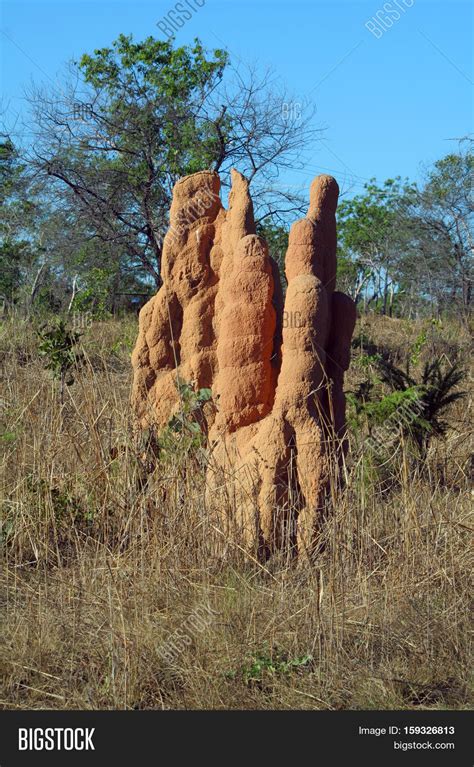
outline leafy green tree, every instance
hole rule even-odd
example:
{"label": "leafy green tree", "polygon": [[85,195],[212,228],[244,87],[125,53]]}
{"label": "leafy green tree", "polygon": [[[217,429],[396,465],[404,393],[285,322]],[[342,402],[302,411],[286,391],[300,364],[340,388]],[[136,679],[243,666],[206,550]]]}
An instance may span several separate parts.
{"label": "leafy green tree", "polygon": [[427,172],[424,181],[420,185],[403,182],[399,178],[385,181],[382,187],[373,182],[366,185],[364,193],[342,203],[338,211],[339,229],[339,268],[340,284],[357,300],[364,297],[365,302],[390,313],[395,306],[399,312],[411,315],[421,313],[460,312],[465,319],[470,315],[472,301],[473,211],[472,189],[473,155],[469,148],[461,146],[458,153],[448,155],[435,163]]}
{"label": "leafy green tree", "polygon": [[378,302],[383,313],[391,313],[394,294],[398,287],[398,259],[408,240],[408,226],[405,212],[407,199],[414,193],[412,186],[398,178],[387,179],[381,188],[375,183],[375,179],[365,185],[364,193],[342,202],[338,210],[339,253],[341,275],[349,285],[345,285],[355,300],[360,300],[364,291],[373,290],[369,302]]}
{"label": "leafy green tree", "polygon": [[423,185],[409,201],[408,212],[412,225],[413,248],[410,255],[418,260],[406,266],[406,271],[413,273],[417,262],[422,268],[421,280],[440,310],[459,311],[466,320],[470,316],[472,301],[474,238],[473,224],[474,202],[472,192],[472,180],[474,169],[474,156],[470,147],[471,142],[461,142],[459,152],[450,154],[438,161],[428,171]]}
{"label": "leafy green tree", "polygon": [[27,273],[35,261],[33,244],[28,234],[28,221],[34,205],[29,201],[27,191],[28,185],[25,173],[25,167],[20,160],[18,152],[9,136],[3,136],[0,142],[0,295],[4,302],[11,303],[16,299],[18,292],[27,279]]}
{"label": "leafy green tree", "polygon": [[[207,168],[221,170],[224,179],[233,164],[250,177],[259,204],[275,206],[278,195],[265,198],[264,190],[283,167],[294,166],[303,147],[317,135],[308,122],[311,118],[282,110],[284,93],[272,87],[268,75],[258,77],[253,71],[246,79],[238,72],[233,83],[225,76],[229,63],[228,53],[218,49],[208,54],[197,39],[191,46],[174,47],[174,41],[149,38],[135,43],[131,36],[121,35],[111,46],[85,55],[73,65],[76,82],[64,86],[61,97],[35,90],[30,99],[34,111],[36,138],[31,160],[37,174],[49,178],[57,206],[92,238],[98,238],[119,253],[126,253],[131,267],[146,272],[156,285],[160,285],[160,269],[163,238],[166,229],[173,185],[181,176]],[[300,199],[281,193],[279,210],[299,209]]]}

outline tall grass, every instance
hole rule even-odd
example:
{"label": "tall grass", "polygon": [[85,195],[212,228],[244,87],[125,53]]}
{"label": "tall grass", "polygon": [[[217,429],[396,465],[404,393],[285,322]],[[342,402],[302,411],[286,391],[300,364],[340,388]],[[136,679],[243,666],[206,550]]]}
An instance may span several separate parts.
{"label": "tall grass", "polygon": [[[205,508],[205,473],[199,461],[185,456],[176,461],[157,461],[134,431],[128,402],[130,383],[129,354],[135,331],[135,320],[96,323],[83,339],[85,362],[61,404],[58,386],[41,364],[33,330],[19,319],[2,323],[0,342],[2,389],[1,395],[3,592],[2,706],[20,708],[354,708],[469,707],[469,584],[472,524],[468,482],[469,418],[466,400],[452,407],[452,427],[443,438],[434,439],[423,471],[412,461],[409,443],[398,442],[392,454],[376,466],[364,452],[349,454],[345,487],[323,529],[325,545],[315,565],[295,565],[277,556],[262,565],[237,547],[229,547],[225,558],[219,557]],[[392,320],[379,331],[389,341],[411,330]],[[209,619],[200,623],[190,619],[201,606]]]}

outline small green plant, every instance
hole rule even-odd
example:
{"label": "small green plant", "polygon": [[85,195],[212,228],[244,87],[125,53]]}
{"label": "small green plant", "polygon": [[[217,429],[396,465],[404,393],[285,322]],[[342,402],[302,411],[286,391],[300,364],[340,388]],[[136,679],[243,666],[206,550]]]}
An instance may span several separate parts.
{"label": "small green plant", "polygon": [[169,423],[169,428],[175,432],[182,432],[189,431],[194,434],[201,431],[199,422],[196,418],[197,414],[202,411],[202,406],[212,398],[212,390],[204,387],[195,392],[192,385],[178,380],[177,387],[180,397],[180,408],[177,414],[173,416]]}
{"label": "small green plant", "polygon": [[271,649],[265,649],[255,654],[246,665],[237,671],[230,671],[226,673],[227,678],[232,679],[239,677],[244,681],[246,685],[254,685],[261,686],[266,680],[280,676],[285,676],[297,670],[310,668],[313,660],[312,655],[308,654],[291,658],[288,653],[276,648]]}
{"label": "small green plant", "polygon": [[95,320],[103,320],[108,319],[111,315],[109,309],[109,302],[111,275],[107,270],[95,267],[87,274],[86,285],[83,289],[78,292],[74,300],[74,310],[77,312],[90,313],[90,317]]}
{"label": "small green plant", "polygon": [[7,445],[9,444],[13,444],[16,440],[18,436],[18,432],[14,431],[5,431],[0,434],[0,439],[3,443]]}
{"label": "small green plant", "polygon": [[414,386],[402,391],[397,390],[390,393],[378,400],[371,400],[368,398],[365,400],[356,400],[354,396],[356,409],[367,419],[369,430],[375,426],[383,425],[386,421],[394,416],[399,409],[405,408],[414,402],[418,400],[419,394],[417,387]]}
{"label": "small green plant", "polygon": [[381,377],[383,382],[392,389],[392,395],[399,396],[406,396],[409,392],[417,390],[420,407],[419,417],[415,418],[408,428],[407,432],[417,446],[420,458],[424,460],[426,456],[432,435],[442,435],[446,432],[448,425],[443,416],[449,406],[466,395],[465,391],[456,390],[459,384],[464,380],[466,373],[457,363],[451,364],[446,364],[441,357],[431,362],[426,362],[420,376],[417,380],[386,360],[380,362]]}
{"label": "small green plant", "polygon": [[409,374],[410,370],[409,366],[411,365],[415,366],[419,363],[422,351],[427,341],[427,331],[423,329],[417,337],[411,349],[411,353],[407,362],[407,374]]}
{"label": "small green plant", "polygon": [[[418,335],[405,370],[395,365],[392,361],[381,356],[372,358],[376,371],[371,367],[367,370],[368,377],[360,383],[355,390],[347,394],[348,411],[347,418],[349,427],[354,436],[362,435],[362,444],[370,444],[380,454],[386,453],[386,448],[392,449],[396,438],[401,434],[415,446],[417,457],[422,463],[426,457],[431,438],[435,435],[443,435],[449,426],[444,416],[448,407],[467,394],[457,388],[465,376],[465,371],[456,364],[450,364],[441,357],[425,364],[420,373],[415,377],[409,374],[410,362],[418,362],[421,351],[426,341],[426,333]],[[369,443],[364,442],[368,435]]]}
{"label": "small green plant", "polygon": [[204,405],[212,399],[212,390],[204,387],[196,391],[190,383],[184,382],[178,379],[176,383],[180,402],[178,411],[173,415],[168,424],[160,433],[157,440],[157,444],[161,457],[174,456],[178,453],[186,455],[204,446],[206,435],[206,422],[203,411]]}
{"label": "small green plant", "polygon": [[44,358],[46,368],[52,371],[54,377],[60,381],[60,400],[63,405],[65,387],[74,384],[74,371],[83,363],[83,355],[77,347],[82,334],[68,328],[64,320],[60,320],[47,324],[43,324],[37,331],[40,341],[38,349],[40,356]]}

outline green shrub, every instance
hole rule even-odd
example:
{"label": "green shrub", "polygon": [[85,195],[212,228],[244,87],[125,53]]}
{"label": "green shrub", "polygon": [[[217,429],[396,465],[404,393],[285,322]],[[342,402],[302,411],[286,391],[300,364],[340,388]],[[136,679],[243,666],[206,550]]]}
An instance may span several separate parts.
{"label": "green shrub", "polygon": [[68,328],[64,320],[60,319],[40,326],[37,331],[40,341],[38,349],[40,356],[44,358],[46,368],[52,371],[54,377],[60,380],[60,393],[61,405],[64,401],[64,387],[74,384],[74,371],[83,363],[83,355],[77,347],[82,334]]}

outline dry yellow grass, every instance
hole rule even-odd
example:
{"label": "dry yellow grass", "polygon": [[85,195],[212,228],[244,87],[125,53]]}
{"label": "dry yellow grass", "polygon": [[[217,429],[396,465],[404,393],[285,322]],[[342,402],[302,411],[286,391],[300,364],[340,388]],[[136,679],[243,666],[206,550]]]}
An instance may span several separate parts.
{"label": "dry yellow grass", "polygon": [[[199,459],[180,455],[148,472],[152,462],[133,434],[128,403],[130,382],[129,351],[136,329],[134,319],[95,324],[83,340],[88,359],[60,407],[57,386],[38,358],[34,333],[24,321],[4,322],[1,331],[2,530],[4,571],[2,590],[2,706],[9,708],[299,708],[330,709],[353,708],[469,707],[469,578],[472,566],[470,543],[473,528],[468,481],[469,421],[466,399],[452,409],[453,426],[444,439],[433,443],[425,472],[413,468],[407,445],[400,445],[381,477],[365,470],[362,459],[349,456],[346,486],[324,530],[325,547],[315,566],[295,566],[283,557],[261,565],[236,548],[223,561],[214,553],[213,536],[204,508],[204,476]],[[388,339],[416,335],[417,329],[388,320],[371,328]],[[459,343],[458,333],[453,335],[439,344]]]}

